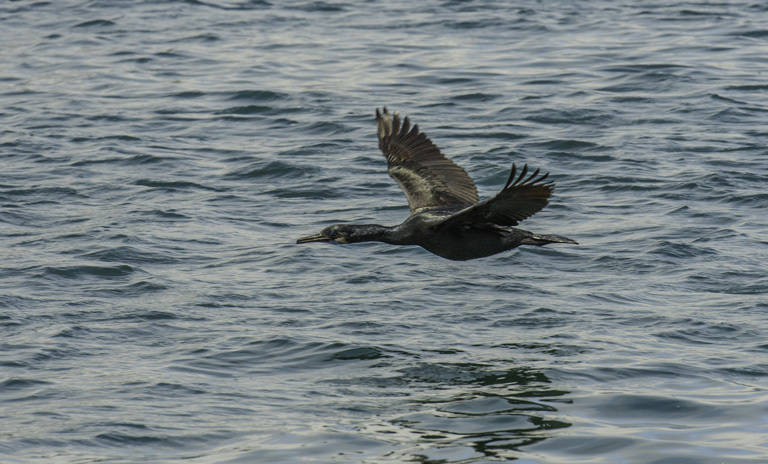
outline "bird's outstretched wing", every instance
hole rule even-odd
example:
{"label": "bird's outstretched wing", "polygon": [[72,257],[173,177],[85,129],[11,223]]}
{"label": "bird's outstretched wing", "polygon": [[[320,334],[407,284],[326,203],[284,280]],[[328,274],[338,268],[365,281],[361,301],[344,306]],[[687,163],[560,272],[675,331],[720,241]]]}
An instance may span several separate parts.
{"label": "bird's outstretched wing", "polygon": [[411,128],[409,118],[405,117],[402,122],[397,112],[390,115],[386,107],[382,111],[376,110],[379,146],[387,160],[389,174],[400,186],[408,201],[411,213],[424,207],[473,205],[479,201],[476,186],[465,170],[443,155],[434,143],[415,125]]}
{"label": "bird's outstretched wing", "polygon": [[521,221],[533,215],[542,209],[548,204],[548,200],[554,189],[554,181],[545,182],[548,174],[539,175],[539,169],[528,176],[528,168],[525,164],[518,177],[516,167],[514,163],[510,176],[504,188],[494,197],[466,208],[447,218],[436,227],[454,226],[463,223],[477,225],[515,226]]}

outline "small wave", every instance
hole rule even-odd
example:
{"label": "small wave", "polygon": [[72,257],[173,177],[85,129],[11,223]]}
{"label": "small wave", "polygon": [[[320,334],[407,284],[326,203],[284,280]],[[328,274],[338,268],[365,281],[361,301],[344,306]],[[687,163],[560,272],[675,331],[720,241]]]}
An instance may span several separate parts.
{"label": "small wave", "polygon": [[175,190],[198,189],[221,192],[222,190],[193,182],[185,181],[163,181],[147,179],[140,179],[134,182],[134,185],[170,190]]}
{"label": "small wave", "polygon": [[518,411],[556,411],[557,409],[552,406],[528,400],[495,396],[488,397],[484,396],[468,400],[451,402],[438,408],[441,411],[470,415],[484,415],[492,413],[504,413]]}
{"label": "small wave", "polygon": [[330,357],[330,360],[340,360],[344,361],[349,360],[367,360],[380,358],[384,356],[380,349],[373,347],[357,347],[341,351],[334,354]]}
{"label": "small wave", "polygon": [[[180,440],[176,437],[169,435],[165,435],[154,433],[150,435],[139,435],[116,432],[106,432],[95,436],[96,441],[107,444],[123,446],[143,446],[164,447],[179,448],[185,445],[184,440]],[[198,440],[189,440],[190,444]]]}
{"label": "small wave", "polygon": [[532,145],[542,148],[553,150],[605,150],[606,148],[595,143],[581,140],[567,139],[557,139],[534,144]]}
{"label": "small wave", "polygon": [[173,210],[164,210],[155,209],[151,210],[139,211],[134,211],[133,213],[144,216],[148,216],[153,217],[164,220],[176,221],[177,220],[190,220],[191,217]]}
{"label": "small wave", "polygon": [[120,297],[124,298],[135,297],[143,297],[153,293],[164,291],[168,288],[164,285],[149,281],[140,281],[127,285],[100,289],[94,291],[94,295],[105,297]]}
{"label": "small wave", "polygon": [[50,267],[44,268],[44,273],[47,274],[70,279],[78,279],[92,277],[105,277],[110,278],[127,276],[136,272],[136,269],[128,265],[106,266],[99,266],[84,265],[80,266]]}
{"label": "small wave", "polygon": [[280,198],[299,198],[311,200],[337,198],[343,195],[339,190],[331,187],[303,186],[302,187],[273,189],[265,192],[270,195]]}
{"label": "small wave", "polygon": [[298,5],[293,8],[309,12],[322,12],[326,13],[331,12],[343,12],[347,10],[347,8],[341,4],[334,4],[326,2],[320,1],[315,1]]}
{"label": "small wave", "polygon": [[685,69],[690,67],[689,66],[670,63],[640,63],[638,64],[612,65],[599,68],[599,71],[626,74],[634,74],[652,71]]}
{"label": "small wave", "polygon": [[717,251],[711,248],[695,245],[690,243],[676,242],[672,242],[664,240],[657,244],[649,253],[675,258],[689,258],[719,255]]}
{"label": "small wave", "polygon": [[481,93],[472,93],[457,95],[450,98],[450,100],[458,102],[463,102],[465,103],[470,102],[474,102],[481,103],[493,101],[498,99],[502,97],[502,95],[496,94],[491,94]]}
{"label": "small wave", "polygon": [[175,397],[200,395],[209,393],[209,391],[194,387],[176,383],[164,382],[159,382],[144,388],[148,394],[166,394]]}
{"label": "small wave", "polygon": [[320,121],[322,122],[316,122],[309,125],[304,128],[304,131],[308,133],[318,134],[326,136],[347,133],[351,131],[349,127],[340,123],[334,122]]}
{"label": "small wave", "polygon": [[111,20],[99,19],[95,19],[97,20],[92,20],[79,23],[71,27],[74,28],[81,28],[102,27],[109,27],[114,26],[117,24]]}
{"label": "small wave", "polygon": [[319,168],[312,165],[302,165],[280,161],[272,161],[266,162],[260,161],[254,165],[239,169],[226,175],[227,178],[242,179],[256,179],[265,178],[269,179],[282,178],[302,178],[320,172]]}
{"label": "small wave", "polygon": [[28,196],[37,195],[59,199],[69,197],[83,197],[76,189],[68,187],[36,187],[38,188],[33,188],[11,189],[2,191],[4,196],[20,196],[24,197]]}
{"label": "small wave", "polygon": [[681,317],[667,322],[662,326],[669,330],[666,330],[653,334],[660,338],[668,338],[679,339],[698,344],[713,344],[719,342],[724,342],[736,338],[741,338],[745,337],[752,338],[753,335],[758,335],[757,331],[750,327],[743,327],[736,324],[727,323],[709,322],[698,320],[688,317]]}
{"label": "small wave", "polygon": [[475,138],[481,138],[501,140],[512,141],[522,139],[526,137],[526,135],[522,134],[503,131],[494,131],[490,132],[473,132],[472,137]]}
{"label": "small wave", "polygon": [[282,100],[286,100],[288,97],[286,94],[278,92],[263,90],[242,90],[225,94],[228,100],[245,100],[257,102],[270,102]]}
{"label": "small wave", "polygon": [[768,37],[768,29],[756,29],[749,31],[742,31],[736,32],[733,34],[740,37],[757,38],[763,38]]}
{"label": "small wave", "polygon": [[740,85],[734,85],[726,86],[725,89],[731,91],[738,91],[759,92],[768,90],[768,84],[742,84]]}
{"label": "small wave", "polygon": [[244,370],[278,369],[282,371],[296,372],[302,370],[323,368],[325,363],[375,360],[387,356],[386,351],[381,348],[372,346],[354,346],[342,343],[305,342],[286,337],[276,337],[270,339],[254,341],[239,349],[218,351],[204,354],[198,352],[178,360],[175,370],[205,372],[215,376],[228,376]]}
{"label": "small wave", "polygon": [[268,114],[272,113],[274,109],[272,106],[262,105],[248,105],[244,106],[239,106],[225,109],[217,113],[223,115],[245,115],[264,114]]}
{"label": "small wave", "polygon": [[82,258],[92,259],[110,262],[121,261],[144,262],[166,262],[167,256],[163,254],[143,251],[131,246],[119,246],[115,247],[91,252],[81,255]]}
{"label": "small wave", "polygon": [[169,98],[186,99],[195,99],[200,98],[208,94],[204,92],[200,91],[182,91],[184,92],[173,93],[168,95]]}
{"label": "small wave", "polygon": [[148,311],[138,311],[111,317],[110,320],[148,321],[156,321],[173,320],[180,319],[178,315],[172,312],[157,310],[150,310]]}
{"label": "small wave", "polygon": [[763,208],[764,205],[768,204],[768,193],[762,193],[757,192],[750,194],[745,194],[729,195],[722,199],[722,202],[727,203],[731,203],[743,206],[753,206]]}
{"label": "small wave", "polygon": [[526,121],[544,124],[592,124],[608,122],[615,125],[615,116],[599,110],[589,109],[568,110],[550,109],[544,109],[523,118]]}
{"label": "small wave", "polygon": [[36,379],[16,378],[11,378],[0,382],[0,392],[6,393],[10,391],[18,391],[27,389],[47,385],[52,385],[51,382],[44,381]]}
{"label": "small wave", "polygon": [[181,43],[200,42],[207,43],[220,41],[221,37],[215,34],[211,33],[205,33],[177,39],[169,41],[172,43]]}
{"label": "small wave", "polygon": [[136,166],[160,163],[168,160],[168,158],[146,154],[140,154],[127,157],[119,156],[121,157],[108,156],[97,158],[93,158],[75,161],[70,164],[73,166],[85,166],[103,164],[118,164],[128,166]]}

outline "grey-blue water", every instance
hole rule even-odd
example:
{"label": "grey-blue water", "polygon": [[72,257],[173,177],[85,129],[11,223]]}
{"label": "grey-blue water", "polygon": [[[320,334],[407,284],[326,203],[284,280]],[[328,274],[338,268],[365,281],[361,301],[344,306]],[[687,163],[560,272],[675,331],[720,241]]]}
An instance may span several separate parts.
{"label": "grey-blue water", "polygon": [[[763,1],[673,1],[409,2],[399,0],[356,2],[60,0],[0,2],[0,463],[537,463],[758,464],[768,462],[768,10]],[[296,239],[335,222],[398,224],[408,215],[407,204],[377,148],[374,109],[386,105],[410,118],[475,179],[483,199],[501,189],[513,162],[547,170],[558,185],[549,207],[520,225],[527,230],[570,236],[581,244],[523,248],[479,260],[452,263],[414,246],[295,244]]]}

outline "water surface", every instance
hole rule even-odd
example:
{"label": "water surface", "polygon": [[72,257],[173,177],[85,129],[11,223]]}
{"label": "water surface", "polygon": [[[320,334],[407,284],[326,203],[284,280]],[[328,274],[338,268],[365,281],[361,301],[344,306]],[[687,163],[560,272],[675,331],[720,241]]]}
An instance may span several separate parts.
{"label": "water surface", "polygon": [[[768,307],[766,191],[768,147],[768,9],[758,2],[553,1],[514,6],[495,1],[441,2],[69,1],[0,4],[0,250],[0,454],[2,462],[369,463],[637,463],[756,464],[768,461]],[[581,245],[522,248],[481,260],[451,263],[419,248],[377,244],[296,246],[295,239],[335,222],[398,224],[408,215],[407,204],[377,148],[373,110],[384,105],[409,116],[476,181],[482,199],[501,189],[513,162],[547,170],[558,185],[549,207],[521,225],[529,230],[573,237]]]}

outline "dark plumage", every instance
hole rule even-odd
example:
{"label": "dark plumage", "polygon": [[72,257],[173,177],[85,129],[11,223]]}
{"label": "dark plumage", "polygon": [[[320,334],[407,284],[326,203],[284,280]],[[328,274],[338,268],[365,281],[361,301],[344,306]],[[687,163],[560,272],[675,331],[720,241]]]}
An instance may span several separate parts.
{"label": "dark plumage", "polygon": [[488,256],[524,245],[542,246],[551,243],[578,243],[562,236],[536,234],[514,227],[546,206],[554,187],[554,181],[546,181],[548,174],[539,175],[539,169],[529,174],[526,164],[519,174],[514,164],[509,178],[503,189],[495,196],[480,203],[475,185],[465,170],[443,155],[430,139],[405,117],[402,121],[396,112],[391,116],[385,107],[382,113],[376,110],[379,146],[387,160],[389,174],[402,188],[410,207],[410,215],[402,224],[395,226],[341,224],[327,227],[317,234],[298,239],[296,243],[323,242],[349,243],[369,241],[377,241],[398,245],[418,245],[435,254],[451,260],[467,260]]}

